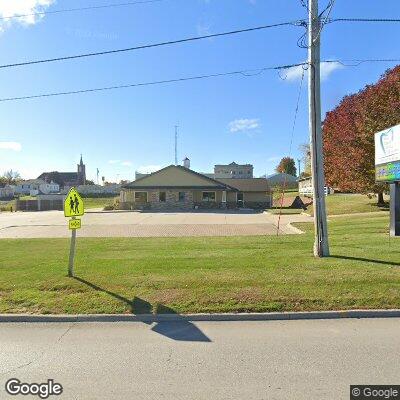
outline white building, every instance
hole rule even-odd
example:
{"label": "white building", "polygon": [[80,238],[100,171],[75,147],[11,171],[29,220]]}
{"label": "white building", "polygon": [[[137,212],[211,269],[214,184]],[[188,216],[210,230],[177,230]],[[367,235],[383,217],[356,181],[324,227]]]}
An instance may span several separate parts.
{"label": "white building", "polygon": [[58,193],[60,189],[59,185],[52,181],[49,183],[41,179],[34,179],[30,180],[27,180],[20,183],[16,186],[15,190],[15,194],[36,196],[36,195],[41,193],[45,194]]}
{"label": "white building", "polygon": [[232,178],[239,179],[248,179],[253,178],[253,171],[254,167],[250,164],[243,164],[241,165],[234,162],[227,165],[215,165],[214,170],[213,178],[216,179]]}

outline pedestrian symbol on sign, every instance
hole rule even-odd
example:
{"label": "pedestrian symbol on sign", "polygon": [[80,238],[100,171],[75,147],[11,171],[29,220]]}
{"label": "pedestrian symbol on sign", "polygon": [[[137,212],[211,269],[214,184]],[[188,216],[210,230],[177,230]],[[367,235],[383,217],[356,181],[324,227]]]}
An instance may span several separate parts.
{"label": "pedestrian symbol on sign", "polygon": [[84,215],[84,206],[83,201],[79,194],[76,190],[75,188],[71,188],[65,200],[64,205],[64,213],[66,217],[71,217],[80,216]]}

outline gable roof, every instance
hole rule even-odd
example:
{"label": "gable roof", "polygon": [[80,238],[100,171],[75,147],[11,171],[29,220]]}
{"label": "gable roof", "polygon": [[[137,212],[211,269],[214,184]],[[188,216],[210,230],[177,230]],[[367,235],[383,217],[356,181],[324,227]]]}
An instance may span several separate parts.
{"label": "gable roof", "polygon": [[276,173],[266,176],[266,178],[267,180],[272,182],[283,181],[286,179],[286,181],[291,182],[297,182],[298,178],[295,176],[285,173]]}
{"label": "gable roof", "polygon": [[138,178],[137,180],[123,186],[122,188],[127,189],[189,189],[189,188],[210,190],[215,189],[233,191],[237,191],[237,189],[227,184],[204,175],[182,166],[171,165],[146,176]]}
{"label": "gable roof", "polygon": [[223,183],[229,183],[229,185],[235,187],[238,191],[245,192],[272,192],[268,182],[265,178],[222,178],[217,180],[221,181]]}

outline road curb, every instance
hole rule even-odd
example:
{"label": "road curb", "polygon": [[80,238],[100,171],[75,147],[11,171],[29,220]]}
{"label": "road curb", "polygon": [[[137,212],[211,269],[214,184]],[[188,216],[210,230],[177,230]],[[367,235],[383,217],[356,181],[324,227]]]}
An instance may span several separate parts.
{"label": "road curb", "polygon": [[151,314],[136,315],[130,314],[109,314],[67,315],[39,315],[17,314],[0,314],[0,323],[61,323],[65,322],[69,323],[76,322],[143,322],[147,323],[160,322],[181,322],[185,321],[189,322],[204,321],[254,321],[297,320],[333,319],[354,318],[400,318],[400,309],[393,309],[391,310],[356,310],[299,312],[266,313],[198,314],[161,314],[157,315]]}

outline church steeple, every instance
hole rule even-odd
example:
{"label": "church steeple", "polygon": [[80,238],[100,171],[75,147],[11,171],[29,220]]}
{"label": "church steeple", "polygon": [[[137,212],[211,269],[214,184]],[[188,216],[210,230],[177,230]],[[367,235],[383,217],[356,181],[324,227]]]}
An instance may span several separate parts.
{"label": "church steeple", "polygon": [[80,162],[77,166],[77,180],[78,185],[85,185],[86,183],[86,168],[84,163],[83,162],[82,154],[81,153]]}

